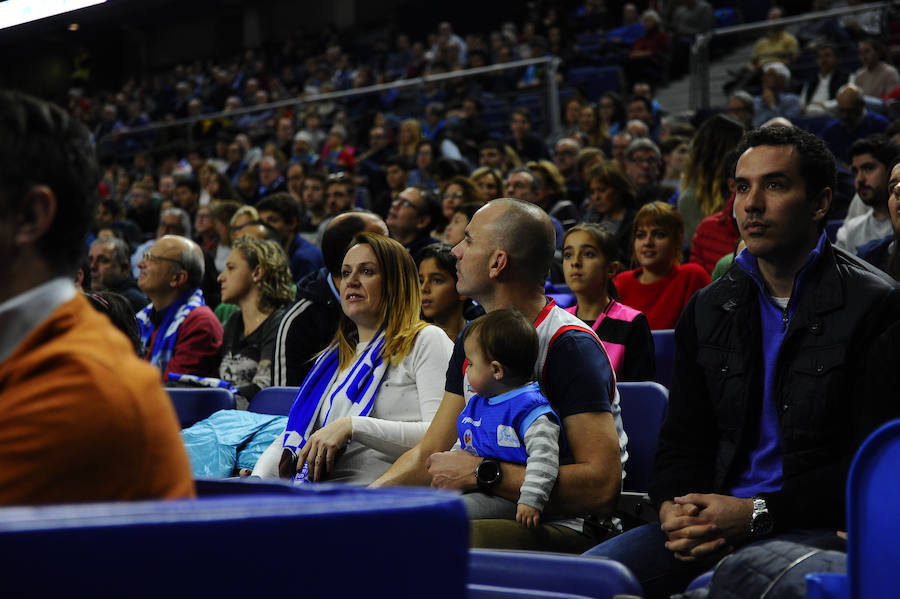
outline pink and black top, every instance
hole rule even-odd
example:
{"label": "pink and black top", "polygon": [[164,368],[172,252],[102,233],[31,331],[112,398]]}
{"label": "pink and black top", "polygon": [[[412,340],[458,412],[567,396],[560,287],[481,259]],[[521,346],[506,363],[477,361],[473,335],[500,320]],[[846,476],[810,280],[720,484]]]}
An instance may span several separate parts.
{"label": "pink and black top", "polygon": [[[644,314],[611,298],[608,305],[594,322],[585,321],[595,332],[602,342],[618,381],[639,381],[652,380],[655,373],[655,362],[653,341],[648,322]],[[577,305],[565,309],[570,313],[577,316]]]}

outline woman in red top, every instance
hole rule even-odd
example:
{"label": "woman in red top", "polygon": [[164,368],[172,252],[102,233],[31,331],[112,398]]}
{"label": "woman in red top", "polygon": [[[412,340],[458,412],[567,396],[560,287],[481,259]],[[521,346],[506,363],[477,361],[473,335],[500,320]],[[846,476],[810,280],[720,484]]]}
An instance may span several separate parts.
{"label": "woman in red top", "polygon": [[643,206],[635,217],[632,229],[633,262],[638,268],[618,274],[614,280],[621,302],[645,314],[652,330],[673,329],[681,313],[694,292],[710,283],[710,275],[698,264],[680,264],[685,224],[677,210],[667,203],[656,201]]}

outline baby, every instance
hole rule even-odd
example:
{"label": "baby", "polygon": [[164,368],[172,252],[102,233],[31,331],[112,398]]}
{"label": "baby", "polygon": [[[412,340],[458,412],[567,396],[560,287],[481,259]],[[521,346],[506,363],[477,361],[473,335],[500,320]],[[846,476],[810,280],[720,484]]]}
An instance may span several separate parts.
{"label": "baby", "polygon": [[[512,518],[529,527],[537,527],[541,513],[557,478],[559,466],[559,419],[533,380],[534,367],[538,354],[538,337],[533,326],[520,311],[511,308],[493,311],[473,321],[464,332],[464,346],[466,357],[465,375],[473,395],[460,415],[457,424],[460,443],[463,449],[485,458],[475,471],[480,490],[463,496],[470,518]],[[489,494],[500,481],[502,473],[499,461],[525,464],[526,468],[517,508],[511,501]]]}

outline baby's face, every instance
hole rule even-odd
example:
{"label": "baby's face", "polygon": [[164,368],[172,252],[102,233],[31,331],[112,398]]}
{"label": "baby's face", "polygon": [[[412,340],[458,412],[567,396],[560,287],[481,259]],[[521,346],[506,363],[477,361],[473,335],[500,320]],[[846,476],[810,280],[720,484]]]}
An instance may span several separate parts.
{"label": "baby's face", "polygon": [[501,382],[495,376],[499,376],[490,362],[486,361],[480,346],[474,336],[469,336],[464,343],[464,347],[467,359],[469,363],[466,372],[469,386],[477,393],[483,396],[489,397],[497,394],[497,388]]}

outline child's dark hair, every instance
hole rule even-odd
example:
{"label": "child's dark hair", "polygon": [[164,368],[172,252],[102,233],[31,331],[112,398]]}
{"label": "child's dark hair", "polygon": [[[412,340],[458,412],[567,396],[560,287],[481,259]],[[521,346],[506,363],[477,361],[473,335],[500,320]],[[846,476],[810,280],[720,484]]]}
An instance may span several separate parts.
{"label": "child's dark hair", "polygon": [[533,325],[520,310],[513,308],[506,308],[492,311],[474,320],[463,332],[463,341],[472,337],[479,345],[485,360],[489,362],[496,360],[507,370],[511,378],[520,379],[523,383],[533,379],[534,366],[538,356],[539,343],[536,331]]}
{"label": "child's dark hair", "polygon": [[458,280],[456,265],[457,259],[451,252],[451,246],[440,243],[436,243],[427,246],[420,251],[417,262],[417,267],[426,259],[433,258],[436,262],[438,267],[450,274],[456,283]]}
{"label": "child's dark hair", "polygon": [[[591,236],[599,252],[602,253],[608,264],[609,263],[620,261],[618,245],[615,239],[611,233],[600,225],[596,223],[579,223],[568,230],[565,235],[563,252],[565,257],[565,240],[572,234],[576,232],[584,232]],[[613,299],[618,299],[617,290],[611,276],[607,282],[607,296]]]}
{"label": "child's dark hair", "polygon": [[[449,244],[437,243],[424,247],[419,254],[416,265],[418,269],[423,261],[430,258],[434,259],[438,267],[447,273],[452,277],[454,284],[458,282],[458,276],[456,268],[457,259],[451,252],[452,248]],[[464,303],[463,308],[463,316],[467,321],[478,317],[484,313],[481,307],[474,303],[472,299],[468,298]]]}

